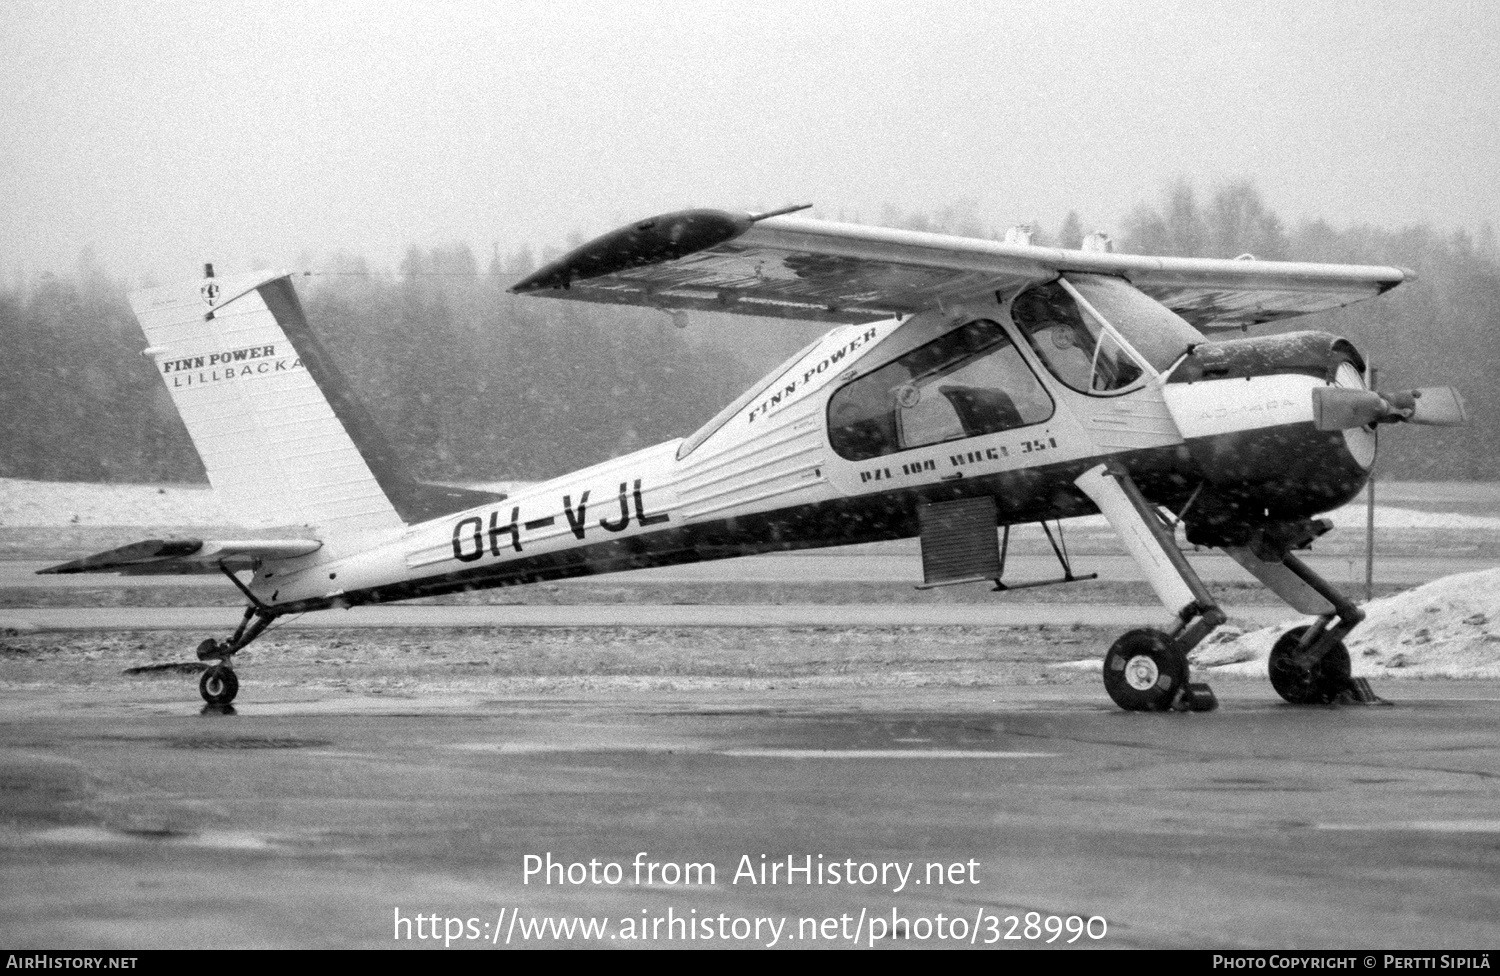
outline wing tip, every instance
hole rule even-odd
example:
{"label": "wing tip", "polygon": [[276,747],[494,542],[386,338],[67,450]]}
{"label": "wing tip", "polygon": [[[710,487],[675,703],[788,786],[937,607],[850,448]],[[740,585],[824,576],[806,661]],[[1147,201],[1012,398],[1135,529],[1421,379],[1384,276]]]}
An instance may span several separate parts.
{"label": "wing tip", "polygon": [[1379,294],[1384,294],[1402,284],[1419,281],[1419,276],[1414,270],[1396,265],[1395,269],[1401,276],[1393,280],[1389,279],[1379,283]]}
{"label": "wing tip", "polygon": [[752,226],[756,216],[714,209],[688,209],[663,214],[637,221],[590,240],[511,286],[510,293],[520,294],[549,289],[568,289],[573,281],[597,277],[632,268],[672,261],[726,242],[742,234]]}

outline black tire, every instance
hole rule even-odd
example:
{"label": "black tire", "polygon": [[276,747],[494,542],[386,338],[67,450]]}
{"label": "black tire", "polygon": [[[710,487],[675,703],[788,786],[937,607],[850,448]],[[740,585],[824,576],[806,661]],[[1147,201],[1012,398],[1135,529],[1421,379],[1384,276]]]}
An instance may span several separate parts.
{"label": "black tire", "polygon": [[1349,687],[1352,670],[1351,660],[1346,646],[1340,640],[1313,668],[1302,668],[1293,662],[1292,657],[1308,627],[1304,625],[1289,630],[1278,639],[1271,652],[1268,663],[1268,672],[1272,686],[1283,699],[1292,704],[1330,704]]}
{"label": "black tire", "polygon": [[1188,679],[1188,668],[1186,657],[1166,633],[1153,629],[1138,629],[1127,632],[1112,645],[1104,660],[1103,677],[1107,693],[1118,706],[1129,711],[1159,711],[1171,708],[1179,691]]}
{"label": "black tire", "polygon": [[200,678],[200,694],[209,705],[227,705],[233,701],[238,692],[238,681],[235,672],[228,667],[214,666],[205,670]]}

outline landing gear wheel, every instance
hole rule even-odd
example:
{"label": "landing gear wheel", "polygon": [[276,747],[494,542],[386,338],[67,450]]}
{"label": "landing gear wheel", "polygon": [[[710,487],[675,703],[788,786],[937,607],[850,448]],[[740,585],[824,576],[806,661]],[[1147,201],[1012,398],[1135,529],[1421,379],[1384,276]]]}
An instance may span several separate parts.
{"label": "landing gear wheel", "polygon": [[1342,641],[1336,643],[1318,663],[1309,668],[1300,666],[1291,659],[1308,627],[1301,626],[1289,630],[1278,639],[1271,652],[1268,664],[1269,677],[1273,687],[1282,698],[1291,704],[1330,704],[1350,686],[1352,667],[1348,650]]}
{"label": "landing gear wheel", "polygon": [[233,701],[238,691],[238,680],[233,670],[220,664],[204,671],[200,679],[200,694],[209,705],[227,705]]}
{"label": "landing gear wheel", "polygon": [[1103,672],[1105,688],[1112,700],[1123,709],[1130,711],[1157,711],[1171,708],[1179,691],[1188,680],[1188,668],[1186,659],[1169,635],[1153,628],[1128,631],[1112,645],[1105,657]]}

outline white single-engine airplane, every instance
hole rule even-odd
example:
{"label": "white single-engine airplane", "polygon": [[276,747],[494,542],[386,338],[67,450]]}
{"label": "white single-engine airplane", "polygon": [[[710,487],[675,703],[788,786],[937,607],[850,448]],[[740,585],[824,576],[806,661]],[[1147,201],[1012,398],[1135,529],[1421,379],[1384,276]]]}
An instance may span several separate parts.
{"label": "white single-engine airplane", "polygon": [[791,358],[691,435],[527,488],[509,497],[422,484],[409,479],[309,328],[288,273],[213,278],[138,293],[131,299],[155,362],[226,508],[260,522],[311,525],[317,538],[255,541],[148,540],[41,572],[225,573],[250,601],[235,635],[199,645],[204,700],[227,705],[238,691],[232,658],[284,614],[748,554],[919,536],[926,585],[1001,579],[1009,526],[1102,512],[1172,615],[1168,629],[1132,629],[1109,647],[1102,670],[1107,694],[1125,710],[1212,709],[1208,686],[1190,682],[1186,654],[1226,618],[1175,543],[1178,522],[1190,543],[1221,548],[1298,611],[1317,619],[1282,636],[1269,661],[1274,690],[1294,704],[1372,697],[1352,678],[1344,639],[1364,614],[1293,554],[1330,527],[1316,516],[1352,500],[1369,478],[1380,422],[1462,423],[1463,401],[1448,387],[1384,394],[1367,390],[1365,361],[1348,341],[1322,331],[1219,339],[1217,333],[1363,301],[1413,278],[1402,268],[1147,257],[1112,253],[1096,239],[1081,251],[920,233],[788,217],[797,207],[762,215],[695,209],[645,219],[587,243],[514,285],[517,294],[835,323],[834,329]]}

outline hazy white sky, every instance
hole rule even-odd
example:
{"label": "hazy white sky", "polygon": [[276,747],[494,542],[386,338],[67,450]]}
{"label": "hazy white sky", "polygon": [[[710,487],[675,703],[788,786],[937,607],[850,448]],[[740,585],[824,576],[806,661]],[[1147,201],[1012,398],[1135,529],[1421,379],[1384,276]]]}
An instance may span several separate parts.
{"label": "hazy white sky", "polygon": [[1448,0],[1254,3],[901,0],[897,2],[430,2],[8,2],[0,12],[0,273],[70,268],[87,245],[118,275],[192,276],[207,259],[229,272],[258,261],[295,268],[304,256],[345,250],[390,265],[408,244],[543,245],[686,205],[754,209],[811,200],[822,216],[877,216],[885,205],[926,212],[965,202],[998,227],[1033,220],[1055,229],[1071,208],[1106,230],[1178,175],[1208,190],[1219,179],[1252,178],[1281,216],[1389,226],[1426,222],[1451,230],[1500,221],[1500,4]]}

